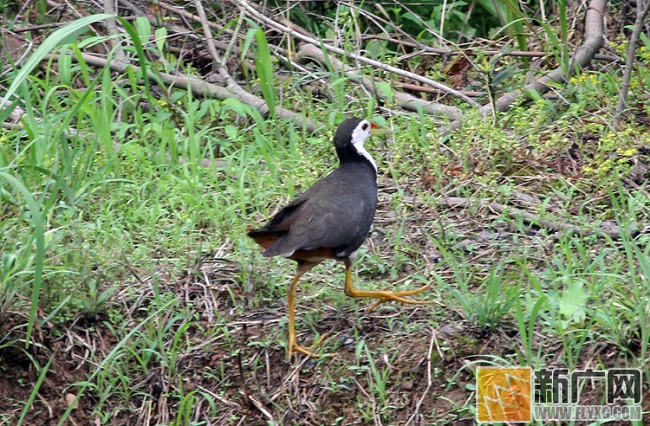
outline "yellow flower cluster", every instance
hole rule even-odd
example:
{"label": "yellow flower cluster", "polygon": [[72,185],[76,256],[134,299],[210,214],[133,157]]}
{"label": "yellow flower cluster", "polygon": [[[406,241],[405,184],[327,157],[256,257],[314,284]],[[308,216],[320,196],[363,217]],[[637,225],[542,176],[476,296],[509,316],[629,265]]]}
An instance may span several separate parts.
{"label": "yellow flower cluster", "polygon": [[570,83],[574,85],[583,85],[586,83],[590,83],[594,84],[597,83],[597,76],[594,74],[582,73],[578,75],[570,78]]}
{"label": "yellow flower cluster", "polygon": [[644,62],[648,62],[650,59],[650,49],[649,49],[645,46],[640,46],[637,50],[637,54],[640,59]]}
{"label": "yellow flower cluster", "polygon": [[609,46],[614,49],[617,54],[620,55],[624,56],[626,52],[629,43],[630,42],[626,40],[622,40],[621,42],[610,41]]}
{"label": "yellow flower cluster", "polygon": [[623,156],[626,157],[630,157],[634,155],[638,152],[636,148],[630,148],[626,149],[618,148],[617,151],[618,154]]}
{"label": "yellow flower cluster", "polygon": [[586,174],[604,176],[612,170],[614,163],[611,159],[606,159],[600,164],[596,168],[588,166],[583,167],[583,170]]}
{"label": "yellow flower cluster", "polygon": [[630,157],[634,156],[638,152],[636,148],[624,147],[620,146],[623,141],[630,141],[634,135],[632,129],[625,129],[617,133],[609,133],[604,135],[598,142],[598,151],[591,165],[583,167],[584,173],[588,175],[603,176],[613,173],[625,173],[625,170],[630,167]]}

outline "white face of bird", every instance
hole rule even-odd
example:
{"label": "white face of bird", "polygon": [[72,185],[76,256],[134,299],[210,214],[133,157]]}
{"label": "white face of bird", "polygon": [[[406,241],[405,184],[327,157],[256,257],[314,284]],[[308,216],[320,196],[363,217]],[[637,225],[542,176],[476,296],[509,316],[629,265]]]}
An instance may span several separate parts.
{"label": "white face of bird", "polygon": [[370,154],[365,150],[364,144],[371,134],[372,129],[378,127],[364,119],[356,126],[352,133],[351,143],[357,152],[368,160],[372,165],[377,172],[376,163]]}
{"label": "white face of bird", "polygon": [[369,137],[371,133],[373,126],[369,121],[364,119],[364,120],[360,121],[353,131],[351,141],[355,148],[363,148],[365,142]]}

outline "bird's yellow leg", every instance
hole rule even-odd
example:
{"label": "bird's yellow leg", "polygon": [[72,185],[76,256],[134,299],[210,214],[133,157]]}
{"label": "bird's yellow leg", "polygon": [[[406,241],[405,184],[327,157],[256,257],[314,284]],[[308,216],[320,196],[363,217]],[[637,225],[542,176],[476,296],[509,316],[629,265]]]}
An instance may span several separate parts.
{"label": "bird's yellow leg", "polygon": [[406,299],[405,297],[417,294],[426,290],[430,287],[430,284],[414,290],[394,292],[378,290],[368,291],[355,289],[352,284],[352,269],[346,263],[345,295],[355,298],[370,298],[381,299],[369,307],[369,312],[371,312],[377,307],[383,303],[390,301],[394,301],[407,304],[431,304],[434,302],[428,301],[421,301],[410,299]]}
{"label": "bird's yellow leg", "polygon": [[[303,273],[298,272],[291,283],[288,295],[288,313],[289,321],[288,344],[288,350],[290,359],[294,351],[313,357],[319,357],[319,355],[312,352],[324,341],[328,334],[323,334],[312,348],[308,349],[297,344],[295,325],[295,301],[297,284]],[[331,355],[323,355],[327,357]]]}

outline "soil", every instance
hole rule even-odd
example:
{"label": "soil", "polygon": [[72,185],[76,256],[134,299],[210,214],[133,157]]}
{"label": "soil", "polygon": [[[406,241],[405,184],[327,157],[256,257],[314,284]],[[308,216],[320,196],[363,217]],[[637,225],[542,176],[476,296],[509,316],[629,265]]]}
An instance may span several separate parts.
{"label": "soil", "polygon": [[[501,332],[482,335],[461,322],[444,322],[436,329],[422,328],[420,332],[397,333],[386,325],[389,320],[420,322],[427,321],[426,311],[421,309],[391,309],[389,315],[366,316],[363,311],[328,311],[314,328],[320,333],[331,332],[326,347],[337,347],[335,357],[315,360],[300,356],[290,360],[278,341],[284,341],[284,327],[278,327],[279,313],[255,310],[241,320],[230,336],[232,345],[209,345],[178,357],[176,377],[170,377],[163,367],[151,368],[147,376],[139,379],[127,407],[122,395],[109,396],[104,402],[114,414],[102,422],[93,411],[100,399],[89,387],[78,403],[74,402],[76,386],[88,379],[87,346],[117,341],[103,324],[68,324],[57,329],[47,327],[37,330],[44,343],[21,350],[11,346],[1,349],[0,410],[7,425],[15,423],[39,376],[31,359],[42,365],[53,360],[23,425],[55,425],[70,406],[74,405],[68,424],[87,424],[134,425],[167,423],[161,413],[163,407],[176,407],[180,401],[169,401],[171,387],[212,395],[215,407],[204,406],[204,413],[195,419],[211,425],[267,425],[271,419],[279,424],[322,425],[358,425],[375,424],[379,421],[392,425],[475,424],[473,408],[475,403],[473,361],[477,354],[490,354],[505,357],[515,352],[517,345],[516,334],[505,329]],[[65,348],[66,337],[52,338],[65,330],[69,326],[68,332],[89,339],[83,344]],[[187,339],[198,342],[206,338],[206,330],[189,328]],[[592,391],[582,395],[584,401],[599,405],[602,392]],[[357,355],[356,348],[362,338],[368,351]],[[311,330],[301,333],[300,339],[305,343],[313,336]],[[646,388],[643,409],[649,410],[650,393]],[[373,412],[368,400],[388,409]],[[385,390],[382,396],[377,390],[381,378],[385,378]],[[148,406],[150,418],[144,417],[143,406]],[[381,377],[372,375],[371,363]],[[167,421],[174,419],[173,413],[168,413]],[[171,383],[180,377],[183,383]]]}

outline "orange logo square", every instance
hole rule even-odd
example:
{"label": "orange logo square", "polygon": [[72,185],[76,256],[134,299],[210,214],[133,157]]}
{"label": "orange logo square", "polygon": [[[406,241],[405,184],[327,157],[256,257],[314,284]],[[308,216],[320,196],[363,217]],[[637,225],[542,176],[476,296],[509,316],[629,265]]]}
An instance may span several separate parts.
{"label": "orange logo square", "polygon": [[531,422],[532,390],[532,371],[530,367],[499,368],[495,367],[478,367],[477,372],[477,421],[481,423],[502,422]]}

